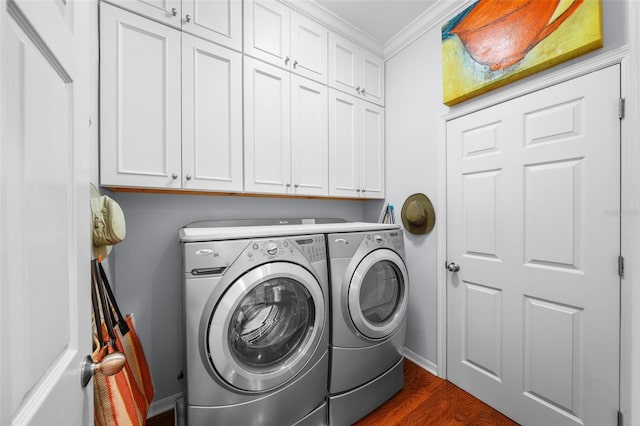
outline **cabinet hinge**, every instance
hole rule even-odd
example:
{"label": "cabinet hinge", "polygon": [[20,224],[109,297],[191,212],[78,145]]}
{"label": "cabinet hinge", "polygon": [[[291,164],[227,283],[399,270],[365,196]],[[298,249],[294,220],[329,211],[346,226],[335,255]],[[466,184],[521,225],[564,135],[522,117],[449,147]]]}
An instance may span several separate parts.
{"label": "cabinet hinge", "polygon": [[624,257],[622,256],[618,256],[618,273],[620,277],[620,278],[624,278]]}
{"label": "cabinet hinge", "polygon": [[621,411],[618,411],[617,416],[617,426],[623,426],[623,415]]}
{"label": "cabinet hinge", "polygon": [[619,119],[624,119],[625,117],[625,99],[623,98],[619,98],[618,105],[618,113]]}

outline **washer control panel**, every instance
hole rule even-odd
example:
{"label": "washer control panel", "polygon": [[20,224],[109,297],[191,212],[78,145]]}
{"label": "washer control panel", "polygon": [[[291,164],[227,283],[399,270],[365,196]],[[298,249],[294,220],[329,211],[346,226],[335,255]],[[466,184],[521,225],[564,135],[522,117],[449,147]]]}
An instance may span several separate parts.
{"label": "washer control panel", "polygon": [[326,259],[326,251],[323,235],[310,235],[308,236],[298,236],[287,238],[283,238],[259,240],[254,240],[251,244],[251,249],[246,251],[247,258],[264,257],[272,259],[293,255],[298,251],[311,262],[320,261]]}

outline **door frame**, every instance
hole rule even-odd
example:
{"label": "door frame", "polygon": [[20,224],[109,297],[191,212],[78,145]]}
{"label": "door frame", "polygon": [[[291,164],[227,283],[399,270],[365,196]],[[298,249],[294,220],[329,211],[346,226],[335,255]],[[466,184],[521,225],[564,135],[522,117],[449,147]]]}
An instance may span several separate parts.
{"label": "door frame", "polygon": [[[621,72],[621,95],[626,101],[626,117],[638,117],[638,102],[636,98],[640,90],[640,85],[629,77],[640,71],[640,59],[632,57],[630,45],[626,45],[597,56],[549,73],[535,77],[520,84],[515,84],[510,87],[450,109],[448,113],[442,116],[439,123],[437,137],[437,197],[439,208],[436,226],[437,244],[436,278],[437,282],[437,372],[439,377],[447,378],[447,272],[444,267],[447,260],[447,177],[446,130],[447,122],[460,117],[563,82],[615,65],[619,64]],[[640,192],[640,178],[633,175],[633,161],[640,149],[633,146],[632,141],[637,140],[640,134],[640,120],[622,119],[620,123],[621,167],[620,171],[621,183],[621,256],[630,258],[640,256],[640,250],[633,248],[634,243],[640,236],[640,225],[634,225],[631,219],[640,214],[631,194]],[[640,281],[630,266],[626,271],[626,279],[621,279],[620,332],[620,410],[623,414],[630,414],[632,406],[632,346],[634,345],[632,332],[633,304],[632,300],[634,281]],[[624,424],[631,424],[631,415],[624,418]],[[640,31],[637,39],[640,44]]]}

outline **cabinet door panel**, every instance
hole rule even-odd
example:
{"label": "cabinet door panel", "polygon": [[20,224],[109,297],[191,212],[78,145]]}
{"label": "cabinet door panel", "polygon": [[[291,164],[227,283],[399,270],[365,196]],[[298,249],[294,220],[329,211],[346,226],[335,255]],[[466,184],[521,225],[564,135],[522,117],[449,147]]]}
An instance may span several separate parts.
{"label": "cabinet door panel", "polygon": [[358,46],[352,42],[341,37],[334,33],[330,33],[329,38],[329,85],[335,88],[356,95],[357,82]]}
{"label": "cabinet door panel", "polygon": [[362,76],[359,80],[361,82],[363,91],[361,92],[363,98],[369,101],[380,105],[384,105],[384,63],[383,59],[367,51],[363,50],[360,60]]}
{"label": "cabinet door panel", "polygon": [[131,11],[151,19],[171,26],[177,28],[181,28],[181,0],[104,0],[117,6]]}
{"label": "cabinet door panel", "polygon": [[[183,23],[182,30],[239,51],[242,49],[242,5],[241,0],[183,0]],[[185,20],[188,15],[190,20]]]}
{"label": "cabinet door panel", "polygon": [[327,83],[327,55],[328,47],[327,42],[328,32],[326,28],[320,24],[298,13],[292,12],[291,19],[291,70],[298,74],[325,84]]}
{"label": "cabinet door panel", "polygon": [[101,103],[101,185],[179,188],[181,171],[180,156],[181,145],[180,68],[180,32],[168,27],[106,4],[101,4]]}
{"label": "cabinet door panel", "polygon": [[244,53],[271,63],[280,67],[289,67],[290,57],[290,9],[277,1],[269,0],[251,0],[245,2],[244,7],[245,25]]}
{"label": "cabinet door panel", "polygon": [[244,71],[245,87],[245,190],[252,192],[287,193],[291,183],[290,176],[290,78],[289,72],[253,59],[245,57]]}
{"label": "cabinet door panel", "polygon": [[357,122],[358,118],[357,107],[358,99],[330,89],[329,94],[329,159],[330,171],[329,180],[330,184],[329,195],[354,197],[358,195],[359,184],[358,155],[358,133]]}
{"label": "cabinet door panel", "polygon": [[328,116],[328,98],[326,86],[317,83],[304,78],[291,75],[291,171],[294,193],[302,195],[328,195],[328,128],[327,124]]}
{"label": "cabinet door panel", "polygon": [[183,60],[182,106],[183,110],[182,129],[182,186],[186,189],[200,189],[234,191],[242,191],[242,117],[241,54],[187,34],[183,34],[182,54]]}
{"label": "cabinet door panel", "polygon": [[384,156],[385,152],[384,141],[384,109],[376,105],[366,102],[362,102],[361,118],[362,124],[360,133],[362,150],[360,156],[360,158],[363,163],[361,170],[361,193],[363,197],[372,198],[384,198],[385,182],[384,169],[385,171]]}

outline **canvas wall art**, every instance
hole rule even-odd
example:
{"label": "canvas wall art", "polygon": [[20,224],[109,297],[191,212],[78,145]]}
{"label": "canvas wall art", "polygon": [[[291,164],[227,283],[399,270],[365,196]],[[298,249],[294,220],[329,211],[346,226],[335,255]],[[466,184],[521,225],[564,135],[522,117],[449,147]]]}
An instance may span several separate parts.
{"label": "canvas wall art", "polygon": [[602,0],[478,0],[445,24],[442,28],[443,100],[446,105],[451,106],[534,73],[602,47],[603,43],[602,28]]}

